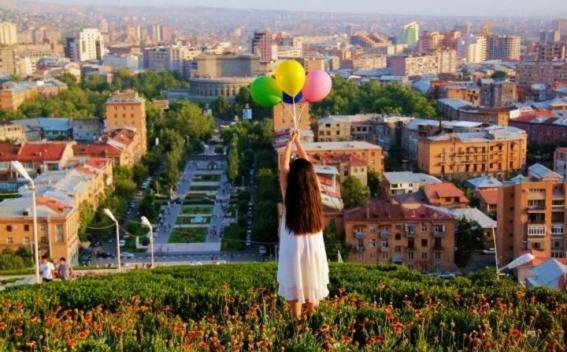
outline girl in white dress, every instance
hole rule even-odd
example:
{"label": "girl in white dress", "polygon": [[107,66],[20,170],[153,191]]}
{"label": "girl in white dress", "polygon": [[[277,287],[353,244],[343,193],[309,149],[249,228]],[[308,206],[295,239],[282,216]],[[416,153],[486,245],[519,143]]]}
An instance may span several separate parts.
{"label": "girl in white dress", "polygon": [[[284,207],[281,218],[279,233],[279,257],[277,278],[279,285],[278,293],[287,300],[289,309],[295,318],[300,318],[303,314],[312,314],[318,306],[320,300],[328,296],[329,272],[322,231],[324,226],[322,205],[319,182],[313,166],[303,148],[300,141],[298,131],[293,131],[288,142],[280,168],[280,184],[284,201]],[[298,158],[290,163],[292,145],[296,146]]]}

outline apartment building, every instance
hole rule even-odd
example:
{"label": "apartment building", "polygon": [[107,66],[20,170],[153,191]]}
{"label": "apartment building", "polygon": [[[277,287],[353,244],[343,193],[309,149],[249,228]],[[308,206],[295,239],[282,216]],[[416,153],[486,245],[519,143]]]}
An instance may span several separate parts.
{"label": "apartment building", "polygon": [[9,111],[17,111],[20,106],[25,102],[39,95],[47,97],[51,97],[56,95],[67,89],[67,85],[55,79],[49,79],[40,81],[8,82],[3,83],[0,92],[0,108]]}
{"label": "apartment building", "polygon": [[542,61],[538,62],[521,62],[516,65],[516,81],[519,87],[528,87],[534,84],[541,83],[549,86],[553,86],[557,84],[563,84],[567,83],[567,61]]}
{"label": "apartment building", "polygon": [[567,180],[567,147],[560,147],[555,150],[554,155],[554,161],[553,165],[554,171],[560,175],[565,180]]}
{"label": "apartment building", "polygon": [[[46,254],[53,258],[66,257],[71,262],[76,262],[78,253],[79,243],[78,231],[80,224],[80,214],[79,209],[50,197],[40,195],[37,199],[37,221],[40,256]],[[6,199],[0,203],[0,251],[9,248],[14,250],[20,247],[27,247],[31,249],[33,245],[33,232],[32,199],[30,195],[25,195],[19,198]]]}
{"label": "apartment building", "polygon": [[503,176],[522,170],[526,163],[527,141],[527,134],[523,130],[513,127],[492,126],[480,132],[444,134],[422,138],[418,141],[418,167],[423,171],[432,175],[445,177],[466,178],[478,175],[488,175]]}
{"label": "apartment building", "polygon": [[488,37],[487,46],[487,58],[490,60],[496,60],[515,61],[520,60],[521,37],[514,35],[495,35],[493,34]]}
{"label": "apartment building", "polygon": [[428,54],[421,54],[397,56],[389,56],[387,65],[393,75],[404,76],[414,76],[444,73],[452,73],[456,72],[457,58],[455,49],[441,49]]}
{"label": "apartment building", "polygon": [[438,272],[454,270],[455,231],[455,221],[453,216],[446,211],[418,203],[392,204],[377,200],[371,200],[364,206],[344,211],[344,223],[347,243],[353,246],[354,250],[351,256],[351,260],[362,263],[375,264],[399,263],[424,272]]}
{"label": "apartment building", "polygon": [[510,125],[523,130],[527,133],[529,141],[540,144],[557,143],[565,141],[567,138],[567,115],[565,111],[559,110],[539,109],[535,110],[529,109],[523,109],[508,121]]}
{"label": "apartment building", "polygon": [[16,178],[17,174],[10,166],[10,162],[16,160],[21,162],[31,176],[34,177],[47,171],[60,170],[66,167],[73,157],[73,148],[74,142],[27,142],[21,145],[5,144],[0,144],[0,180],[12,180]]}
{"label": "apartment building", "polygon": [[445,98],[443,99],[439,99],[437,103],[440,112],[443,117],[449,120],[453,120],[477,122],[487,125],[492,125],[507,126],[510,115],[510,108],[504,107],[481,107],[475,106],[467,101],[461,99],[449,98]]}
{"label": "apartment building", "polygon": [[23,129],[21,125],[15,124],[11,122],[0,122],[0,143],[22,143],[26,141],[26,137]]}
{"label": "apartment building", "polygon": [[357,158],[352,160],[361,160],[367,165],[368,170],[372,170],[381,175],[384,170],[382,147],[363,141],[350,141],[348,142],[325,142],[305,143],[303,147],[308,155],[313,158],[320,160],[325,158],[328,156],[352,156]]}
{"label": "apartment building", "polygon": [[516,84],[513,82],[505,80],[482,79],[480,85],[480,104],[485,107],[503,107],[508,106],[518,101],[517,95]]}
{"label": "apartment building", "polygon": [[378,114],[358,114],[356,115],[334,115],[322,118],[318,120],[315,126],[315,132],[317,141],[322,142],[345,141],[356,140],[365,141],[379,145],[387,150],[393,145],[399,145],[402,126],[412,121],[412,117],[392,116],[386,116]]}
{"label": "apartment building", "polygon": [[442,181],[433,176],[422,173],[415,173],[407,171],[402,172],[383,172],[382,182],[380,183],[381,191],[384,196],[389,197],[401,194],[415,193],[422,189],[425,185],[442,183]]}
{"label": "apartment building", "polygon": [[500,265],[507,263],[528,250],[538,250],[543,257],[565,257],[567,248],[567,235],[565,231],[567,220],[566,216],[567,206],[565,199],[567,192],[567,184],[561,176],[540,164],[534,164],[528,168],[527,177],[518,177],[513,180],[507,181],[499,190],[497,212],[498,225],[497,246]]}
{"label": "apartment building", "polygon": [[101,136],[99,141],[89,144],[79,144],[72,146],[75,156],[91,157],[96,158],[107,158],[111,159],[114,166],[122,166],[131,167],[140,160],[145,155],[141,153],[142,146],[141,145],[142,141],[136,129],[125,127],[121,128],[107,129]]}
{"label": "apartment building", "polygon": [[147,150],[147,135],[146,120],[145,99],[139,96],[138,93],[132,90],[114,93],[105,103],[106,121],[108,130],[127,127],[136,129],[133,135],[134,143],[138,149],[134,152],[135,156],[134,159],[138,160],[146,154]]}
{"label": "apartment building", "polygon": [[311,160],[315,165],[330,166],[336,168],[338,175],[338,181],[342,184],[347,178],[352,177],[357,178],[363,185],[367,185],[367,179],[368,165],[366,161],[361,159],[354,155],[349,154],[335,153],[330,152],[318,155]]}
{"label": "apartment building", "polygon": [[93,60],[101,60],[105,54],[104,38],[101,32],[95,28],[85,28],[66,37],[65,48],[65,56],[69,58],[73,61],[78,62]]}

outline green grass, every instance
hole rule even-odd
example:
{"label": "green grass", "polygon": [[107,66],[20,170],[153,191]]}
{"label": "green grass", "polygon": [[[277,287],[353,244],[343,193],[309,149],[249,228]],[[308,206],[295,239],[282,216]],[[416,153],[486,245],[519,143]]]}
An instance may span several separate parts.
{"label": "green grass", "polygon": [[221,250],[226,251],[243,250],[245,247],[245,231],[237,224],[233,224],[224,229],[224,235],[221,244]]}
{"label": "green grass", "polygon": [[201,227],[197,228],[174,228],[169,238],[168,243],[186,243],[205,242],[207,237],[208,227]]}
{"label": "green grass", "polygon": [[194,214],[211,215],[213,212],[214,206],[212,205],[196,205],[192,206],[184,205],[181,209],[181,214],[194,215]]}

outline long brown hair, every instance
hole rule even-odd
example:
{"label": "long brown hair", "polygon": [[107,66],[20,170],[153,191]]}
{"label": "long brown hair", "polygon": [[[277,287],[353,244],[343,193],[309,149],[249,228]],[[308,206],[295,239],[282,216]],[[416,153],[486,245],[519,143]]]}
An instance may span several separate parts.
{"label": "long brown hair", "polygon": [[312,163],[305,159],[300,158],[293,161],[290,166],[290,170],[288,175],[287,186],[285,197],[286,217],[286,227],[296,235],[313,234],[323,230],[323,209],[318,180]]}

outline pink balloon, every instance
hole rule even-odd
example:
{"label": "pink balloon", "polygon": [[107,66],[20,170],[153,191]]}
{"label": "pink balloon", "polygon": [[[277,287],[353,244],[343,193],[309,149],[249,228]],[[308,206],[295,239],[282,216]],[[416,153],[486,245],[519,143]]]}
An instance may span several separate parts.
{"label": "pink balloon", "polygon": [[332,86],[332,82],[331,78],[325,71],[321,70],[316,70],[309,72],[306,78],[306,82],[302,92],[304,100],[312,103],[317,102],[322,100],[330,93]]}

